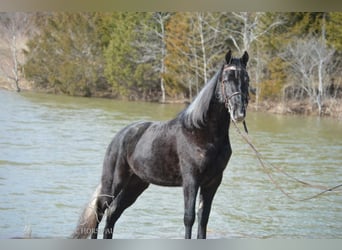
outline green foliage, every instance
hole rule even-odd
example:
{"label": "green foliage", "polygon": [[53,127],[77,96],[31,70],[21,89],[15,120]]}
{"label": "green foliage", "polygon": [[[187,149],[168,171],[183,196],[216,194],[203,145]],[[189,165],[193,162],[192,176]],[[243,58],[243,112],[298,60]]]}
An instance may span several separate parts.
{"label": "green foliage", "polygon": [[261,83],[262,87],[261,95],[261,99],[269,99],[276,100],[280,98],[278,97],[281,97],[283,87],[286,82],[287,77],[284,69],[286,68],[285,62],[278,57],[276,57],[271,60],[267,66],[268,70],[268,78],[266,79]]}
{"label": "green foliage", "polygon": [[61,92],[72,95],[80,95],[89,96],[96,92],[98,83],[104,85],[103,78],[101,78],[103,70],[103,57],[101,48],[105,43],[98,32],[99,22],[99,14],[95,13],[56,13],[46,16],[45,22],[42,22],[43,16],[37,19],[39,31],[27,44],[28,49],[25,52],[27,59],[25,66],[25,72],[28,79],[33,80],[37,87],[47,89],[57,93]]}
{"label": "green foliage", "polygon": [[106,59],[105,76],[112,85],[113,91],[117,96],[133,97],[131,96],[138,97],[153,88],[155,88],[156,82],[153,72],[152,66],[154,62],[144,62],[141,58],[145,56],[141,52],[142,48],[138,47],[141,43],[147,45],[149,37],[145,36],[146,32],[144,32],[144,24],[148,23],[151,18],[151,14],[147,13],[120,12],[112,14],[110,25],[111,29],[110,40],[107,47],[104,51],[105,61]]}
{"label": "green foliage", "polygon": [[163,76],[165,80],[166,84],[166,90],[168,95],[176,97],[178,93],[186,91],[186,83],[189,79],[189,74],[194,73],[187,67],[190,63],[188,55],[190,52],[189,42],[189,37],[192,33],[190,29],[189,20],[189,13],[174,13],[171,17],[166,26],[166,30],[167,34],[166,39],[166,48],[168,52],[165,61],[167,72]]}
{"label": "green foliage", "polygon": [[[28,79],[34,81],[37,87],[59,93],[88,96],[109,91],[112,96],[140,99],[157,99],[161,92],[160,82],[163,78],[167,95],[172,98],[183,96],[192,97],[212,75],[222,60],[228,47],[235,49],[248,47],[250,57],[249,68],[252,87],[257,87],[262,99],[279,99],[282,95],[284,87],[290,82],[286,74],[287,64],[281,59],[281,55],[290,43],[299,38],[312,37],[319,39],[336,51],[335,62],[340,61],[338,55],[342,54],[342,42],[341,32],[342,16],[340,12],[326,13],[319,12],[273,13],[199,13],[195,12],[157,13],[167,16],[162,25],[156,13],[135,13],[131,12],[97,13],[36,13],[37,34],[27,43],[25,74]],[[340,82],[335,75],[341,70],[337,67],[331,74]]]}
{"label": "green foliage", "polygon": [[133,49],[132,44],[135,39],[135,31],[136,23],[138,20],[134,14],[130,13],[116,13],[112,15],[111,26],[112,27],[110,39],[108,46],[105,50],[104,53],[106,61],[105,71],[105,75],[113,87],[113,91],[118,94],[123,95],[127,95],[134,82],[133,76],[134,66],[134,61],[136,58],[136,51]]}
{"label": "green foliage", "polygon": [[342,53],[342,12],[331,12],[333,13],[329,13],[329,17],[328,17],[326,29],[327,29],[327,40],[328,44],[334,48],[340,53]]}
{"label": "green foliage", "polygon": [[[307,12],[294,13],[267,13],[262,21],[267,25],[269,23],[276,17],[281,18],[283,25],[278,26],[271,32],[259,39],[258,43],[259,55],[261,52],[264,62],[262,82],[260,91],[262,99],[274,99],[279,100],[284,93],[285,86],[292,85],[292,87],[300,89],[300,82],[296,81],[293,82],[292,75],[290,74],[288,69],[293,62],[284,62],[281,58],[290,45],[294,44],[301,39],[315,39],[324,43],[330,44],[335,50],[339,50],[338,45],[340,41],[341,20],[338,22],[338,14],[334,13],[328,13],[316,12],[314,13]],[[304,62],[305,58],[301,59],[298,53],[297,57]],[[338,71],[338,66],[333,70]]]}

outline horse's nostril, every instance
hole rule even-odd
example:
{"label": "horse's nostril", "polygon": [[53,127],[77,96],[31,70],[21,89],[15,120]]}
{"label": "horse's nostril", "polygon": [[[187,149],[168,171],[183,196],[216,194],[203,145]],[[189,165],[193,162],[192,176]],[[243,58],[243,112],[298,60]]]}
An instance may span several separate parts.
{"label": "horse's nostril", "polygon": [[233,113],[233,117],[231,117],[235,120],[233,121],[240,122],[244,121],[245,117],[245,111],[242,109],[235,109]]}

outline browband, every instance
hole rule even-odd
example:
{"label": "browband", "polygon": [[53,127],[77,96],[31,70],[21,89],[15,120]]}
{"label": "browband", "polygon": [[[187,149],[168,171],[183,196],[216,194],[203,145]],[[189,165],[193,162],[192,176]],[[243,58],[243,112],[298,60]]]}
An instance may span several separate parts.
{"label": "browband", "polygon": [[233,65],[225,65],[223,71],[230,70],[234,71],[239,70],[246,70],[244,68],[239,66]]}

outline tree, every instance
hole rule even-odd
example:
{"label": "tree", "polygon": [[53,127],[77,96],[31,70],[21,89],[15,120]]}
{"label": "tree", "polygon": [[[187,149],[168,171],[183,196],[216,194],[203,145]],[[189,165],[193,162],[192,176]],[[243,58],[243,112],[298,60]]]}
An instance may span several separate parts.
{"label": "tree", "polygon": [[334,48],[338,51],[342,53],[342,34],[341,30],[342,22],[342,12],[333,12],[328,14],[326,24],[327,40],[327,44]]}
{"label": "tree", "polygon": [[138,51],[138,57],[136,61],[139,65],[146,65],[144,66],[149,72],[149,78],[143,79],[145,85],[150,85],[151,89],[153,84],[147,84],[152,82],[159,81],[159,86],[161,93],[161,98],[159,101],[163,103],[166,101],[166,92],[164,76],[167,72],[167,68],[165,62],[166,57],[168,52],[166,46],[166,29],[165,31],[166,24],[172,13],[164,12],[145,13],[144,16],[139,25],[141,27],[137,29],[137,38],[132,44],[134,48]]}
{"label": "tree", "polygon": [[181,90],[189,92],[186,94],[192,99],[193,87],[197,93],[201,86],[205,84],[213,73],[217,68],[217,64],[221,61],[224,53],[228,47],[225,42],[224,33],[220,31],[222,26],[221,19],[222,13],[208,13],[194,12],[190,13],[186,12],[184,13],[177,13],[173,15],[168,23],[167,29],[167,33],[168,63],[168,81]]}
{"label": "tree", "polygon": [[105,69],[105,76],[112,85],[113,89],[117,96],[129,97],[131,99],[150,99],[149,94],[155,91],[157,87],[160,72],[156,72],[156,60],[159,63],[157,52],[151,53],[151,49],[155,45],[156,35],[151,36],[151,30],[147,28],[151,23],[151,13],[116,12],[112,14],[111,21],[111,27],[110,40],[108,46],[104,51],[104,55],[106,60]]}
{"label": "tree", "polygon": [[24,57],[22,51],[24,49],[26,40],[32,31],[32,15],[27,13],[19,12],[14,12],[12,13],[0,13],[0,38],[1,42],[5,45],[5,50],[1,54],[1,65],[0,69],[2,75],[14,82],[18,93],[21,89],[19,83],[22,77],[21,67],[24,62]]}
{"label": "tree", "polygon": [[[26,76],[41,88],[73,95],[93,95],[98,91],[110,91],[110,95],[133,99],[156,100],[164,102],[167,97],[176,98],[193,97],[208,80],[220,64],[228,48],[235,48],[241,55],[245,49],[252,56],[248,68],[251,79],[251,85],[257,89],[256,103],[261,97],[279,99],[288,81],[301,81],[300,93],[313,93],[313,83],[318,87],[314,90],[318,94],[313,94],[316,103],[320,103],[327,83],[326,78],[331,75],[338,85],[341,79],[338,67],[341,57],[339,28],[342,18],[338,13],[311,12],[297,13],[280,13],[242,12],[225,13],[179,12],[174,13],[162,12],[134,13],[130,12],[117,12],[113,13],[35,13],[35,24],[38,28],[35,36],[29,41],[26,51],[26,62],[24,66]],[[295,46],[305,46],[302,60],[312,60],[312,70],[303,68],[302,73],[291,67],[296,61],[294,53],[301,48]],[[303,44],[308,41],[308,35],[320,42]],[[304,56],[304,52],[312,51]],[[333,49],[336,53],[331,56]],[[291,79],[285,76],[292,75]]]}
{"label": "tree", "polygon": [[262,83],[262,72],[264,72],[269,59],[266,55],[268,52],[264,44],[265,37],[269,36],[273,31],[284,23],[283,19],[279,15],[262,12],[234,12],[226,15],[230,22],[227,22],[226,30],[229,38],[240,54],[247,50],[249,53],[254,55],[249,63],[250,75],[256,89],[256,107],[258,107],[261,91]]}
{"label": "tree", "polygon": [[60,92],[72,95],[77,95],[90,96],[97,92],[97,88],[106,88],[106,82],[103,76],[103,63],[102,48],[104,44],[98,31],[99,21],[103,17],[98,13],[68,13],[58,12],[39,16],[37,24],[39,28],[38,32],[28,43],[28,48],[25,52],[27,59],[25,66],[26,75],[29,79],[33,80],[37,87],[47,89],[51,89],[55,92]]}
{"label": "tree", "polygon": [[292,77],[293,82],[298,84],[300,89],[304,90],[311,100],[318,105],[318,111],[320,115],[322,111],[322,104],[325,86],[329,82],[327,78],[327,66],[334,52],[333,50],[326,47],[322,40],[316,37],[310,35],[304,39],[297,40],[289,44],[284,52],[281,56],[289,65],[289,73]]}
{"label": "tree", "polygon": [[190,28],[189,21],[189,13],[174,13],[170,18],[165,27],[166,31],[166,49],[168,52],[165,59],[165,65],[168,70],[164,73],[163,77],[166,83],[166,91],[168,95],[173,97],[177,96],[177,94],[186,92],[187,85],[183,84],[192,80],[189,79],[191,73],[187,67],[190,63],[190,57],[189,59],[190,50],[188,34],[192,32]]}
{"label": "tree", "polygon": [[154,32],[159,39],[159,47],[158,45],[160,52],[160,67],[158,70],[160,73],[160,88],[162,93],[162,97],[161,102],[165,103],[166,99],[166,96],[165,83],[163,75],[165,75],[167,70],[166,68],[165,61],[167,53],[166,42],[166,33],[165,29],[166,25],[166,21],[170,18],[171,14],[169,13],[157,12],[153,14],[153,18],[158,25],[159,26],[155,27]]}
{"label": "tree", "polygon": [[241,53],[244,51],[249,51],[252,43],[256,42],[259,38],[266,34],[279,25],[283,24],[283,21],[277,18],[269,22],[265,22],[262,20],[266,13],[264,12],[258,12],[254,13],[250,12],[233,12],[231,18],[232,22],[232,26],[227,26],[227,29],[230,33],[229,37],[232,41],[236,49]]}
{"label": "tree", "polygon": [[204,85],[208,80],[210,75],[214,73],[216,64],[220,61],[221,57],[226,51],[228,46],[225,44],[224,29],[221,22],[222,14],[220,13],[208,13],[198,12],[191,15],[191,21],[194,32],[193,43],[197,49],[192,51],[193,56],[197,58],[198,62],[196,66],[199,67],[197,71],[201,72],[200,77],[203,81]]}

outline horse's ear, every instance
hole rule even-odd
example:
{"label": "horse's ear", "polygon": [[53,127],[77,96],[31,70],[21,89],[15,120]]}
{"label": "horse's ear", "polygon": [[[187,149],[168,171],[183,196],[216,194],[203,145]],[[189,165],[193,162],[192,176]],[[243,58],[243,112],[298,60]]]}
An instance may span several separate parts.
{"label": "horse's ear", "polygon": [[241,59],[244,66],[246,66],[249,58],[249,56],[247,52],[248,51],[245,51]]}
{"label": "horse's ear", "polygon": [[232,53],[230,49],[229,50],[226,55],[225,58],[227,64],[228,64],[232,61],[231,60]]}

